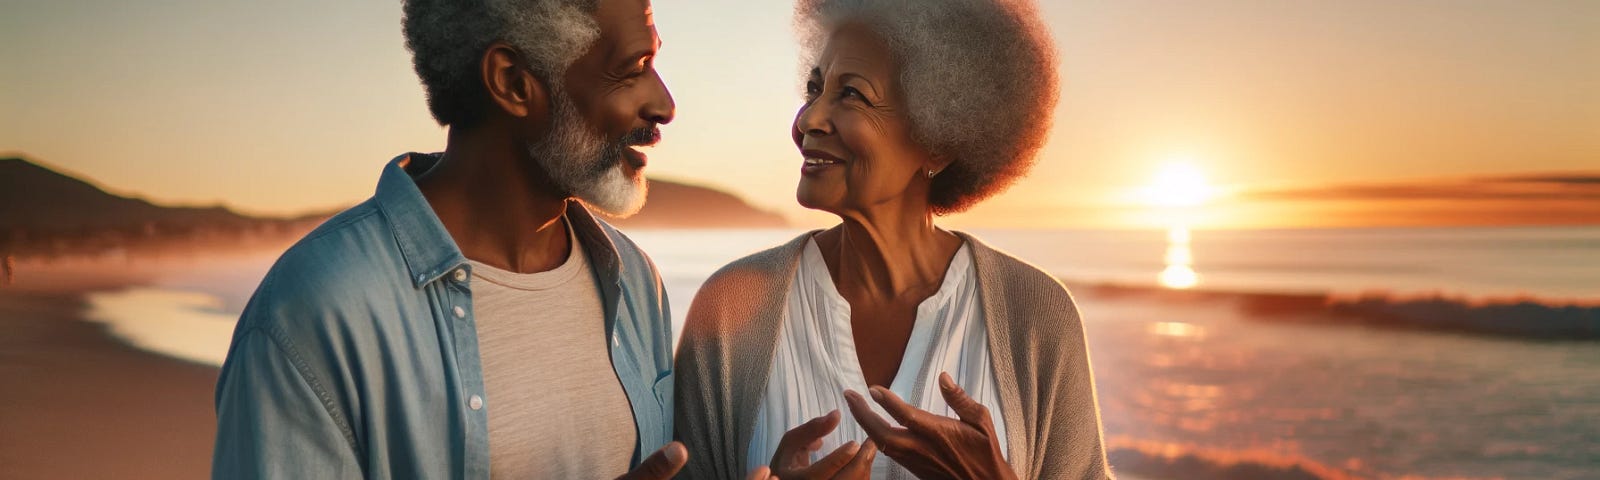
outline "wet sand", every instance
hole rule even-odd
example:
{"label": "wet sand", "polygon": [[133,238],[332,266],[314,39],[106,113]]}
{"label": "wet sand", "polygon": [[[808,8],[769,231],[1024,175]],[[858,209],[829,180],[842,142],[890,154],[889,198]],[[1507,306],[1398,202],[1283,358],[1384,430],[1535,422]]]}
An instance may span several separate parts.
{"label": "wet sand", "polygon": [[115,341],[100,325],[82,320],[86,308],[85,293],[127,282],[130,278],[100,276],[94,282],[63,282],[37,277],[0,289],[0,402],[0,478],[140,478],[163,479],[208,477],[215,424],[212,401],[217,369],[144,352]]}

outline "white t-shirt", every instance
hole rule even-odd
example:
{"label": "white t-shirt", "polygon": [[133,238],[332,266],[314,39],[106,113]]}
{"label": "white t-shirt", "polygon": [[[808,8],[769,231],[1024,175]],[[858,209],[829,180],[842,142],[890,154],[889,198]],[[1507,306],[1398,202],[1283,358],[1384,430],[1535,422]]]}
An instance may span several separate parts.
{"label": "white t-shirt", "polygon": [[[842,393],[849,388],[867,397],[876,412],[891,424],[899,425],[869,398],[852,335],[849,304],[837,291],[814,239],[805,246],[785,306],[766,392],[761,402],[745,466],[747,470],[769,463],[783,435],[790,429],[837,408],[841,413],[841,422],[833,432],[823,438],[822,448],[813,454],[813,462],[849,441],[864,442],[868,438],[850,413]],[[938,291],[918,305],[915,322],[900,366],[890,389],[909,403],[925,411],[957,418],[940,393],[937,378],[945,371],[976,400],[990,409],[1002,451],[1006,450],[1006,429],[1000,413],[1001,402],[989,353],[986,324],[977,288],[971,250],[963,243],[951,262]],[[914,478],[908,471],[880,453],[873,464],[872,478]]]}
{"label": "white t-shirt", "polygon": [[491,474],[494,479],[557,478],[612,478],[627,472],[638,436],[629,402],[611,364],[600,296],[591,267],[576,238],[571,235],[571,254],[561,266],[546,272],[519,274],[471,261],[473,280],[471,285],[485,386]]}

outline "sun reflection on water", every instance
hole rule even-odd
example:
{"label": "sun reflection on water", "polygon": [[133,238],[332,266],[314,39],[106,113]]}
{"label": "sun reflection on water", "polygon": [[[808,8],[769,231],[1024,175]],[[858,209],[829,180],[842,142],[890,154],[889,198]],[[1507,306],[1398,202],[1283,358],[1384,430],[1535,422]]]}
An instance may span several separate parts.
{"label": "sun reflection on water", "polygon": [[1180,322],[1159,322],[1152,324],[1149,328],[1149,332],[1158,336],[1179,337],[1195,337],[1203,335],[1203,329],[1192,324]]}
{"label": "sun reflection on water", "polygon": [[1199,275],[1193,268],[1194,261],[1192,251],[1190,247],[1191,234],[1188,228],[1184,226],[1175,226],[1168,230],[1168,239],[1165,260],[1166,267],[1160,274],[1158,279],[1160,284],[1164,287],[1172,289],[1187,289],[1198,285],[1200,280]]}

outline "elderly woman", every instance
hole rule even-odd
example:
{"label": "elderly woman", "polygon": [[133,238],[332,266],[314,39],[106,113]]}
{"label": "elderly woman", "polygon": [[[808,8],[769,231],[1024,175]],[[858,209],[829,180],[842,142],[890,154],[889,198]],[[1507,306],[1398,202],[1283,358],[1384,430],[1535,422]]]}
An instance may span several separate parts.
{"label": "elderly woman", "polygon": [[688,478],[731,479],[766,464],[781,478],[1108,479],[1084,333],[1073,300],[1055,278],[968,235],[937,227],[934,217],[964,210],[1001,190],[1027,171],[1046,134],[1055,98],[1055,61],[1047,33],[1031,4],[1013,0],[802,0],[797,10],[808,56],[805,99],[790,132],[803,160],[797,196],[801,205],[838,215],[842,223],[731,263],[711,277],[693,300],[677,358],[677,433],[690,451]]}

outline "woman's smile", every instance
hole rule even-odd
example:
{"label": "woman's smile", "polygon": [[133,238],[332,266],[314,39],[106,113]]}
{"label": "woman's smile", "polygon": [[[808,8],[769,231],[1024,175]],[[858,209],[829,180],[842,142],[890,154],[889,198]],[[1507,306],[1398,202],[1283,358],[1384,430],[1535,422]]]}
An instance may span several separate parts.
{"label": "woman's smile", "polygon": [[813,149],[807,149],[800,151],[803,157],[802,174],[808,176],[816,175],[829,168],[835,166],[842,166],[845,162],[837,156],[824,151]]}

